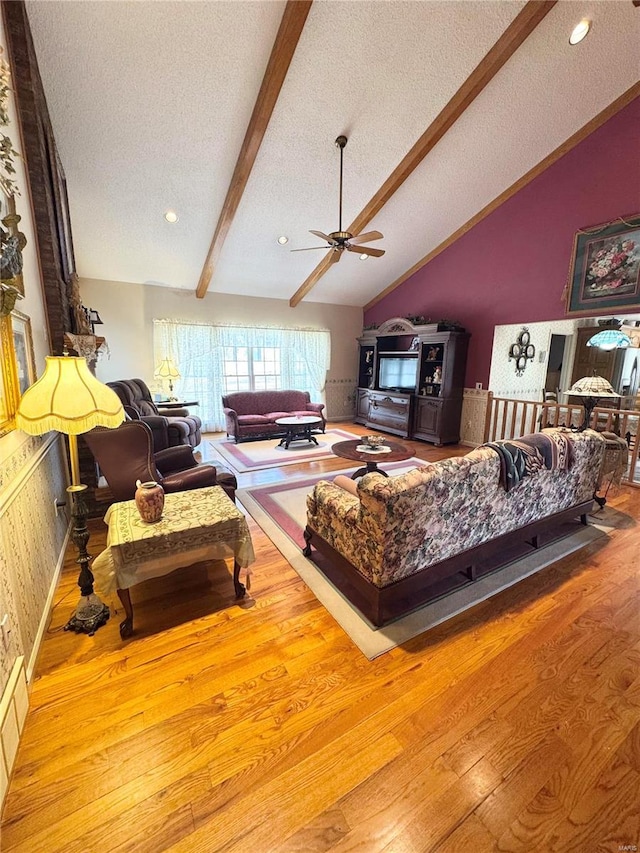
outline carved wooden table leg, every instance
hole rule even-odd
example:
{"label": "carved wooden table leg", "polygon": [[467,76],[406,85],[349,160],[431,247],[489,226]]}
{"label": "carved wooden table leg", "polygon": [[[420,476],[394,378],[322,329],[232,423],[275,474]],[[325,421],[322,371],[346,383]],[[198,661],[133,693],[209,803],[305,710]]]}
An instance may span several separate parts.
{"label": "carved wooden table leg", "polygon": [[234,559],[234,570],[233,579],[236,596],[236,600],[245,597],[246,587],[240,582],[239,577],[241,568],[238,563]]}
{"label": "carved wooden table leg", "polygon": [[116,590],[124,609],[126,618],[121,622],[119,627],[121,639],[125,639],[133,635],[133,611],[129,588]]}

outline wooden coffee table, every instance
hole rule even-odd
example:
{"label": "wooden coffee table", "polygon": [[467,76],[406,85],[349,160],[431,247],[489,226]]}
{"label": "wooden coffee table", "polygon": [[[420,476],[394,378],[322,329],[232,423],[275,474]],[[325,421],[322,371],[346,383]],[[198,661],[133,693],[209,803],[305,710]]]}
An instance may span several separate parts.
{"label": "wooden coffee table", "polygon": [[318,428],[322,423],[322,419],[315,416],[301,416],[299,417],[284,417],[276,419],[275,423],[286,430],[286,435],[282,438],[277,446],[284,446],[287,450],[290,443],[294,441],[305,441],[319,445],[312,431]]}
{"label": "wooden coffee table", "polygon": [[398,442],[386,440],[384,446],[389,447],[390,451],[377,451],[371,452],[363,451],[356,449],[363,443],[358,439],[339,442],[334,444],[331,449],[336,456],[350,460],[365,463],[365,467],[360,468],[351,475],[351,479],[355,479],[367,473],[377,472],[388,478],[388,473],[378,468],[378,462],[394,462],[409,459],[413,454],[408,448]]}

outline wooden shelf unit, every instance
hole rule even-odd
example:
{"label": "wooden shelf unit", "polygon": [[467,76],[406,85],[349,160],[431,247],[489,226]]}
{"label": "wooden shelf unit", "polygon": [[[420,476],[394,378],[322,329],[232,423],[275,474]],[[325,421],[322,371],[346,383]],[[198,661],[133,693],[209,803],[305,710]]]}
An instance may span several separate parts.
{"label": "wooden shelf unit", "polygon": [[[356,415],[355,421],[370,428],[409,438],[431,442],[438,445],[459,442],[464,381],[469,335],[461,329],[447,329],[437,324],[415,326],[402,318],[394,318],[375,330],[367,330],[360,339],[359,368]],[[415,385],[411,388],[380,388],[380,367],[385,357],[416,360]]]}

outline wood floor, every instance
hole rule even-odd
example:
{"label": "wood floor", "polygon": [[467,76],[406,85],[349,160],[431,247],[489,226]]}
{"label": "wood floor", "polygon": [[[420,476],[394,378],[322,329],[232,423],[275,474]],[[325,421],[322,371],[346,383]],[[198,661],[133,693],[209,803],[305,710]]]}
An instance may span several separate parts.
{"label": "wood floor", "polygon": [[[623,487],[608,502],[629,517],[626,526],[451,621],[370,662],[364,658],[252,520],[251,525],[257,556],[250,601],[244,608],[235,603],[229,568],[222,563],[203,565],[133,588],[137,634],[123,643],[118,634],[119,613],[92,638],[61,631],[75,604],[77,567],[70,549],[31,694],[31,706],[3,815],[0,850],[24,853],[90,853],[94,851],[286,853],[399,853],[480,851],[636,851],[640,843],[640,491]],[[344,460],[332,460],[239,476],[241,485],[344,467]],[[469,450],[414,443],[415,454],[433,460]],[[95,555],[104,543],[104,526],[98,521],[89,547]]]}

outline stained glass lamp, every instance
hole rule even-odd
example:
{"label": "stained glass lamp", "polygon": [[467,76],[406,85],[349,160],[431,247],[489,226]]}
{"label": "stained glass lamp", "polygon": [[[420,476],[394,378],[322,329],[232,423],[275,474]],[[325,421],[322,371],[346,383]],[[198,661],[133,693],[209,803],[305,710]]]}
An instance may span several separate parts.
{"label": "stained glass lamp", "polygon": [[584,397],[584,402],[585,416],[584,421],[579,428],[579,432],[585,430],[589,425],[593,410],[597,404],[599,399],[608,398],[620,398],[621,395],[617,393],[606,379],[597,375],[580,378],[567,392],[568,395]]}
{"label": "stained glass lamp", "polygon": [[597,333],[588,340],[586,345],[589,347],[597,347],[607,351],[619,348],[627,348],[631,343],[631,339],[629,336],[617,329],[606,329]]}

